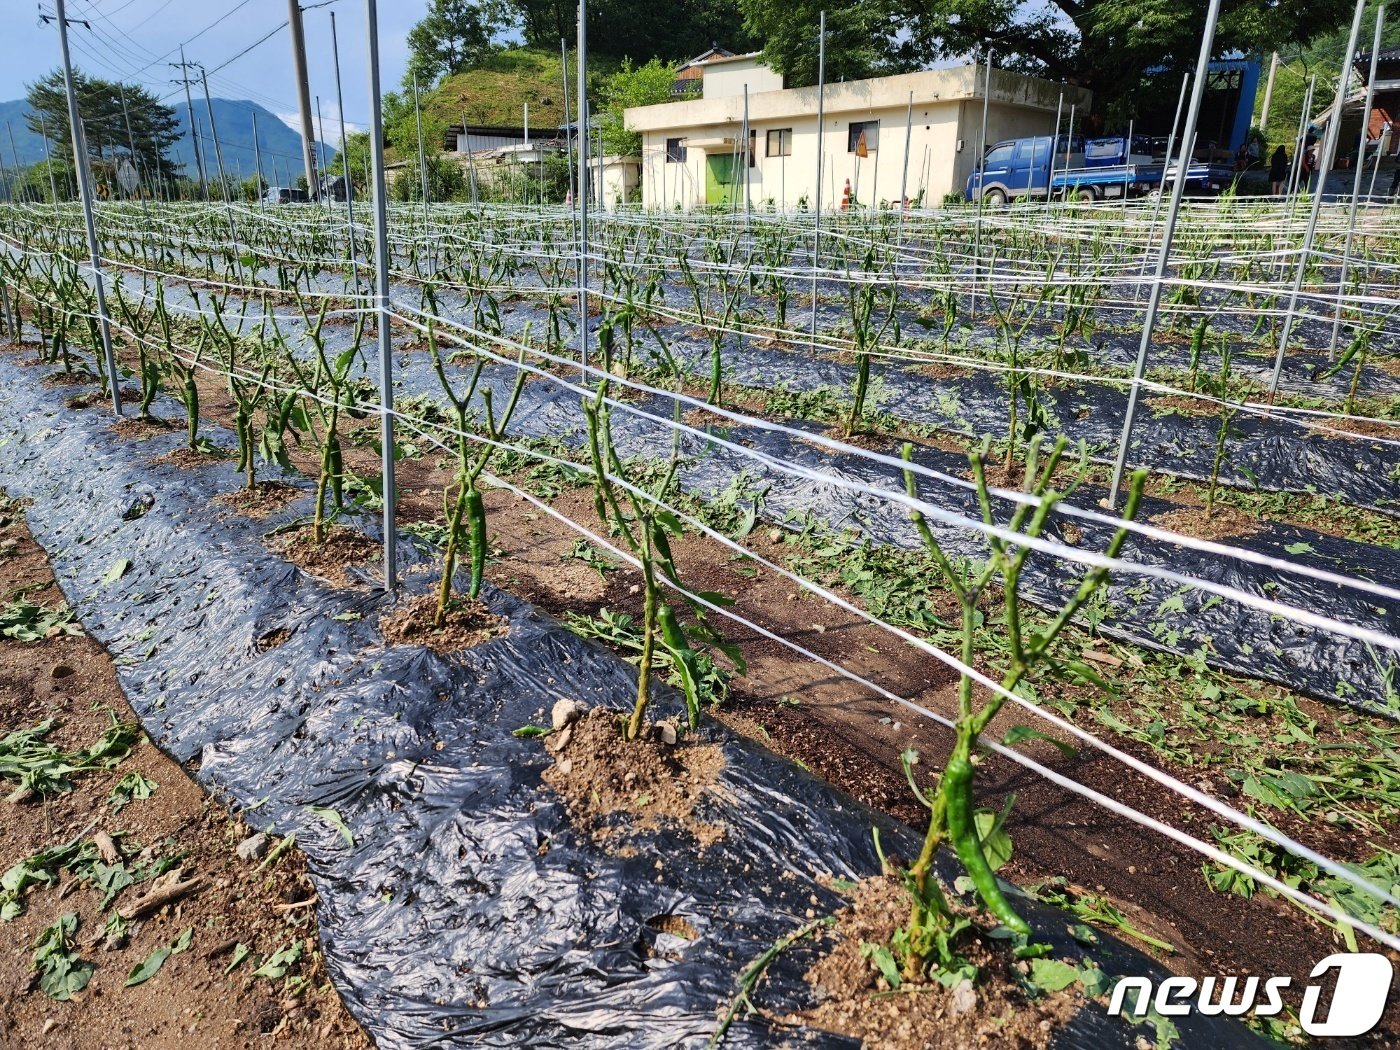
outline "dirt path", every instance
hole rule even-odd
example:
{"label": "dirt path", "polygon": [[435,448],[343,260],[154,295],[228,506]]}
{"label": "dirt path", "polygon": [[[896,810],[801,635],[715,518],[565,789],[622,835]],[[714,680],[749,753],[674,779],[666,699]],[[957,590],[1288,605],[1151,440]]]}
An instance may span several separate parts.
{"label": "dirt path", "polygon": [[[366,1050],[372,1045],[330,985],[320,956],[313,894],[301,852],[267,838],[259,859],[242,860],[236,851],[255,831],[204,792],[187,773],[140,734],[106,652],[74,623],[32,642],[0,637],[0,738],[51,721],[54,728],[29,753],[49,744],[71,755],[114,735],[124,738],[96,768],[64,776],[71,789],[4,798],[19,786],[0,775],[0,872],[53,847],[78,841],[76,856],[47,866],[54,883],[39,881],[19,894],[20,915],[0,925],[0,1047],[69,1050],[127,1047],[155,1050],[284,1046]],[[17,599],[51,610],[63,605],[46,559],[23,523],[23,509],[0,494],[0,616]],[[91,966],[87,984],[63,1002],[46,993],[34,965],[36,940],[70,914],[76,922],[67,947],[70,986]],[[108,932],[161,880],[190,887],[170,902],[130,921],[121,935]],[[162,949],[180,947],[186,930],[189,947],[171,953],[148,980],[127,988],[128,975]],[[121,890],[106,910],[98,882]],[[275,953],[297,954],[301,956],[283,968]],[[119,808],[120,786],[136,797]]]}

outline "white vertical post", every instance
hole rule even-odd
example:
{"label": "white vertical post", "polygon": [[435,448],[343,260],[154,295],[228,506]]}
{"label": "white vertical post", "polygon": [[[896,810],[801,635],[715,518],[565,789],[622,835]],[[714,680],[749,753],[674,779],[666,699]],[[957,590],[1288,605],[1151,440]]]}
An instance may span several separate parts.
{"label": "white vertical post", "polygon": [[1365,146],[1374,96],[1374,86],[1380,49],[1385,9],[1383,4],[1377,7],[1373,44],[1371,51],[1366,95],[1362,113],[1362,125],[1359,138],[1352,193],[1349,204],[1347,230],[1342,259],[1332,328],[1329,343],[1329,359],[1335,352],[1339,335],[1344,294],[1349,272],[1350,254],[1354,241],[1356,218],[1364,168]]}
{"label": "white vertical post", "polygon": [[1269,398],[1271,403],[1277,392],[1288,342],[1293,330],[1298,302],[1314,241],[1327,177],[1337,142],[1342,109],[1346,94],[1366,0],[1357,0],[1340,78],[1335,93],[1328,125],[1322,141],[1316,170],[1317,174],[1316,190],[1312,195],[1309,217],[1279,338],[1269,385]]}
{"label": "white vertical post", "polygon": [[825,129],[824,124],[825,42],[826,12],[822,10],[819,17],[819,34],[817,116],[817,158],[813,242],[811,296],[811,339],[814,346],[816,341],[818,318],[818,275],[820,252],[821,194],[821,183],[823,174]]}
{"label": "white vertical post", "polygon": [[60,43],[74,160],[74,166],[85,223],[85,229],[93,275],[101,344],[112,406],[116,415],[122,415],[120,380],[114,357],[105,293],[104,280],[95,220],[84,130],[78,109],[68,39],[65,0],[54,0]]}
{"label": "white vertical post", "polygon": [[588,364],[588,307],[587,300],[588,268],[588,195],[587,191],[588,173],[588,106],[586,92],[587,48],[586,19],[587,15],[586,0],[579,0],[577,10],[577,101],[579,150],[577,160],[577,171],[579,216],[577,274],[577,302],[579,317],[577,336],[578,355],[581,371],[586,371]]}
{"label": "white vertical post", "polygon": [[387,198],[385,186],[377,10],[376,0],[366,0],[369,69],[370,123],[373,204],[375,231],[375,296],[380,374],[381,432],[383,487],[384,573],[386,591],[392,598],[397,586],[394,439],[392,371],[392,342],[390,328],[389,275],[392,264],[389,252],[387,229]]}
{"label": "white vertical post", "polygon": [[[907,209],[907,191],[908,169],[912,135],[912,124],[913,92],[910,90],[906,116],[906,132],[904,144],[899,206],[900,212],[897,235],[897,252],[902,249],[902,240]],[[899,261],[896,257],[896,268]]]}
{"label": "white vertical post", "polygon": [[974,236],[972,285],[969,312],[969,316],[975,316],[980,278],[980,252],[984,199],[985,157],[987,142],[987,133],[992,57],[990,50],[987,57],[981,130],[977,158],[977,199],[974,220]]}
{"label": "white vertical post", "polygon": [[1115,507],[1130,444],[1137,403],[1170,254],[1172,241],[1186,182],[1186,175],[1195,139],[1197,122],[1206,84],[1221,0],[1209,0],[1190,104],[1183,131],[1177,177],[1174,182],[1143,326],[1125,418],[1107,502],[1109,509]]}

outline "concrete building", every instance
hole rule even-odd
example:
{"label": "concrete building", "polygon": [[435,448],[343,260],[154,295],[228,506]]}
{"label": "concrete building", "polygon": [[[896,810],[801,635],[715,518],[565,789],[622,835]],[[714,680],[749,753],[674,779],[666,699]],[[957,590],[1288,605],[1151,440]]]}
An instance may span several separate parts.
{"label": "concrete building", "polygon": [[[685,208],[741,202],[746,189],[754,209],[810,207],[815,203],[817,151],[817,88],[784,89],[782,78],[751,55],[712,58],[704,63],[702,96],[695,99],[627,109],[625,123],[643,136],[642,169],[643,204],[649,208]],[[824,161],[822,208],[838,208],[848,179],[856,202],[867,207],[897,202],[907,163],[907,197],[932,205],[963,185],[976,163],[981,134],[986,67],[968,66],[826,85],[823,112]],[[1053,132],[1062,92],[1066,119],[1072,104],[1083,114],[1092,100],[1088,90],[992,69],[986,142]],[[741,143],[746,89],[749,119],[748,149]]]}

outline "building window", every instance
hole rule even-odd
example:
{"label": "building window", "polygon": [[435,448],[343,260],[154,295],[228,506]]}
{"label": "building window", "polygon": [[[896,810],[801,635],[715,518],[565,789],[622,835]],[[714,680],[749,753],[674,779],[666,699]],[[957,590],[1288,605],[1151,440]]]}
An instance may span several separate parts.
{"label": "building window", "polygon": [[870,152],[876,151],[878,143],[879,121],[866,121],[862,122],[851,122],[848,128],[848,153],[860,153],[860,139],[864,136],[865,151]]}
{"label": "building window", "polygon": [[792,150],[792,128],[768,130],[767,135],[766,155],[770,157],[784,157],[791,156]]}
{"label": "building window", "polygon": [[667,138],[666,143],[666,163],[685,163],[687,159],[687,151],[684,138]]}
{"label": "building window", "polygon": [[750,169],[756,167],[756,130],[750,129],[749,134],[747,152],[747,165]]}

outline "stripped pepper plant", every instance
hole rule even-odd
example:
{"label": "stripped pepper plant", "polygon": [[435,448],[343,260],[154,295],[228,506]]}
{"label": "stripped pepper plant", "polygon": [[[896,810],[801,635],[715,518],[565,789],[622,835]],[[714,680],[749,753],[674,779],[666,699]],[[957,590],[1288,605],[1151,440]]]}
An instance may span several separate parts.
{"label": "stripped pepper plant", "polygon": [[[891,947],[900,961],[903,978],[911,980],[967,967],[956,955],[954,940],[970,923],[955,914],[932,869],[937,851],[945,843],[951,846],[971,881],[982,905],[1007,929],[1023,939],[1032,932],[1002,891],[986,854],[985,843],[1000,826],[1000,818],[988,830],[979,830],[973,783],[980,738],[1010,695],[1036,667],[1057,665],[1052,648],[1062,632],[1107,583],[1109,570],[1098,565],[1083,573],[1075,590],[1050,620],[1031,631],[1023,621],[1018,587],[1031,546],[1006,538],[1007,532],[1033,540],[1041,537],[1057,504],[1073,492],[1087,470],[1087,450],[1081,442],[1072,481],[1063,492],[1052,487],[1067,444],[1059,438],[1041,463],[1039,435],[1028,444],[1020,499],[1005,524],[996,521],[985,465],[991,446],[989,437],[970,458],[981,517],[988,530],[989,558],[979,566],[958,565],[946,555],[920,509],[911,509],[910,516],[929,557],[959,605],[961,617],[961,662],[964,668],[974,668],[976,633],[982,616],[979,607],[999,579],[1010,662],[1000,678],[1000,688],[978,706],[972,675],[965,669],[960,677],[954,743],[936,787],[919,788],[912,771],[919,755],[909,750],[901,757],[912,789],[930,815],[919,855],[902,874],[912,899],[909,922],[896,933]],[[1133,475],[1123,513],[1125,523],[1136,514],[1147,472],[1139,471]],[[1116,558],[1128,536],[1127,527],[1120,527],[1105,547],[1105,557]],[[905,468],[906,491],[911,499],[919,499],[914,470]],[[904,460],[912,461],[912,445],[904,445]]]}

